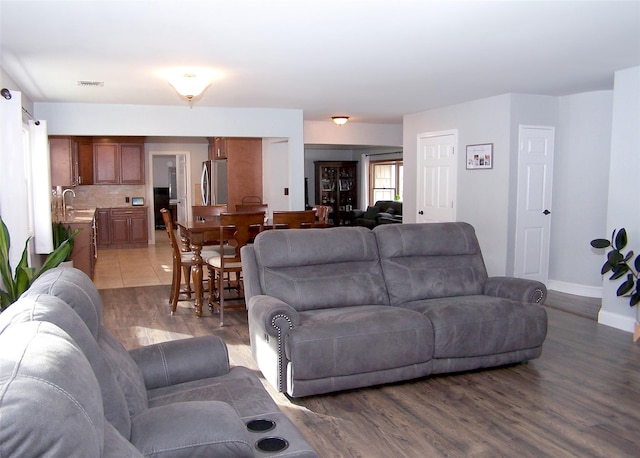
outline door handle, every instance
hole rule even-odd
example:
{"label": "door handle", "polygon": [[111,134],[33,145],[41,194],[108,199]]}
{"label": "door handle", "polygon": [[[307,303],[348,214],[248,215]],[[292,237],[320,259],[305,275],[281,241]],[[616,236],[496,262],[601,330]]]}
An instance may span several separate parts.
{"label": "door handle", "polygon": [[549,215],[551,212],[547,209],[546,208],[543,212],[544,215]]}
{"label": "door handle", "polygon": [[420,215],[424,215],[424,211],[421,210],[417,213]]}

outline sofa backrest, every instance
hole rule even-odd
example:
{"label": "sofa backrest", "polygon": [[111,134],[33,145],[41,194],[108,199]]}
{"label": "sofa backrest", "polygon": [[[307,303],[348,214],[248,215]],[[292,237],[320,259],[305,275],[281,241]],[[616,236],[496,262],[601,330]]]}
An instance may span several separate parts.
{"label": "sofa backrest", "polygon": [[42,274],[31,286],[22,297],[28,297],[39,294],[47,294],[60,298],[80,316],[94,336],[104,356],[114,373],[126,400],[130,415],[133,416],[148,408],[148,400],[142,372],[127,351],[102,324],[102,302],[99,293],[91,279],[83,272],[77,269],[57,267]]}
{"label": "sofa backrest", "polygon": [[[385,213],[389,213],[393,215],[402,215],[403,205],[401,201],[381,200],[375,202],[374,206],[380,208],[380,212]],[[391,209],[394,211],[387,211]]]}
{"label": "sofa backrest", "polygon": [[0,364],[0,453],[2,457],[71,456],[98,457],[103,456],[104,440],[104,418],[99,387],[90,365],[80,350],[66,333],[53,324],[44,322],[29,322],[13,325],[0,334],[0,347],[3,353]]}
{"label": "sofa backrest", "polygon": [[287,303],[299,311],[326,308],[374,304],[387,305],[388,301],[375,238],[370,230],[360,227],[336,227],[338,228],[269,230],[261,233],[256,237],[253,247],[256,261],[261,293],[275,297]]}
{"label": "sofa backrest", "polygon": [[34,294],[20,298],[0,315],[0,334],[4,333],[6,329],[19,323],[39,321],[51,323],[57,326],[69,335],[88,360],[99,384],[102,397],[105,418],[112,424],[120,434],[128,440],[131,436],[131,420],[126,400],[112,368],[104,356],[94,337],[90,332],[83,321],[63,300],[53,296],[42,294]]}
{"label": "sofa backrest", "polygon": [[482,294],[487,272],[473,227],[467,223],[459,222],[446,223],[378,225],[373,231],[376,237],[380,254],[382,268],[391,305],[399,305],[411,301],[442,297]]}

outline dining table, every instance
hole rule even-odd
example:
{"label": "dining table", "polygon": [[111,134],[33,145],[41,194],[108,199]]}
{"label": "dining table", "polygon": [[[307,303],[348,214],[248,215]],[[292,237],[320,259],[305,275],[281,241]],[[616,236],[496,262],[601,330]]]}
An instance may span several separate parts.
{"label": "dining table", "polygon": [[[194,284],[195,306],[195,313],[197,317],[202,317],[203,299],[203,290],[202,286],[203,276],[203,266],[206,262],[201,255],[202,250],[205,245],[219,245],[221,236],[224,232],[220,230],[221,225],[219,216],[207,216],[206,219],[196,218],[178,219],[177,224],[180,230],[180,237],[185,251],[189,250],[193,252],[191,272]],[[311,227],[320,228],[332,227],[332,225],[318,222]],[[266,220],[264,229],[274,229],[270,220]]]}
{"label": "dining table", "polygon": [[203,297],[203,290],[202,286],[203,276],[203,266],[206,262],[201,255],[203,246],[210,245],[219,244],[221,231],[220,230],[221,225],[219,216],[217,217],[209,217],[205,220],[201,219],[180,219],[176,222],[180,230],[180,238],[185,249],[189,249],[193,252],[192,263],[192,276],[194,284],[195,304],[195,313],[197,317],[202,317]]}

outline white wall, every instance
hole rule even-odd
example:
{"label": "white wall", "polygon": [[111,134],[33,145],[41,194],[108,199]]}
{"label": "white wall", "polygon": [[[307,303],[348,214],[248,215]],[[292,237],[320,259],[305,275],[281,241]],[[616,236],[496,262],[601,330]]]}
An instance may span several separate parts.
{"label": "white wall", "polygon": [[[458,159],[457,220],[468,222],[474,226],[481,245],[486,265],[490,275],[505,275],[506,270],[509,191],[510,143],[510,116],[511,98],[508,94],[404,116],[403,158],[405,173],[404,182],[405,190],[403,198],[403,221],[408,222],[416,222],[417,140],[419,134],[456,129],[458,130]],[[465,170],[465,145],[494,143],[494,168],[489,170]]]}
{"label": "white wall", "polygon": [[[255,137],[267,138],[271,137],[287,139],[290,176],[303,176],[304,159],[303,140],[303,119],[301,110],[284,109],[232,108],[206,107],[154,106],[107,104],[35,103],[35,110],[38,117],[49,120],[49,132],[53,135],[115,135],[178,137],[203,137],[226,136]],[[292,208],[302,208],[304,204],[304,191],[302,181],[291,181],[289,198]],[[192,160],[192,169],[199,163]],[[269,154],[269,150],[262,153]]]}
{"label": "white wall", "polygon": [[611,124],[613,91],[598,91],[559,97],[559,128],[556,132],[555,164],[553,185],[552,232],[550,251],[550,275],[549,288],[586,296],[601,297],[602,279],[597,261],[589,244],[592,239],[606,236],[606,222],[609,160],[611,143]]}
{"label": "white wall", "polygon": [[[558,102],[556,97],[520,94],[511,94],[511,117],[510,121],[511,135],[511,160],[509,173],[508,206],[509,210],[507,234],[507,266],[506,271],[508,275],[513,275],[515,271],[515,240],[516,230],[518,174],[519,130],[520,125],[548,126],[555,128],[556,143],[557,145],[558,132],[563,129],[558,123]],[[556,195],[554,190],[551,204],[551,231],[553,232],[553,221],[555,216],[553,201]],[[553,240],[553,233],[549,236]]]}
{"label": "white wall", "polygon": [[338,126],[331,121],[304,121],[304,144],[333,145],[368,145],[391,146],[398,147],[402,145],[402,124],[382,124],[360,123],[356,121],[351,121],[342,126]]}
{"label": "white wall", "polygon": [[[637,256],[640,251],[640,200],[639,189],[640,165],[640,66],[616,72],[614,85],[610,167],[609,174],[609,189],[607,207],[607,230],[605,234],[598,234],[608,237],[614,229],[625,227],[628,233],[629,243],[628,249],[633,250]],[[618,298],[615,292],[621,281],[611,282],[606,276],[603,281],[603,302],[599,317],[599,322],[632,332],[638,306],[631,309],[628,304],[628,298]],[[601,255],[592,264],[597,270],[604,260]]]}

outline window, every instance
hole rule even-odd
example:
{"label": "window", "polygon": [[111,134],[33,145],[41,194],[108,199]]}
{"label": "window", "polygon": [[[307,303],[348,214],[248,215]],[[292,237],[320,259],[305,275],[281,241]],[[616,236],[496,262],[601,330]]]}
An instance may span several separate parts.
{"label": "window", "polygon": [[403,164],[402,160],[388,160],[384,161],[370,161],[370,182],[369,196],[371,204],[379,200],[396,200],[396,196],[401,201],[403,190]]}

